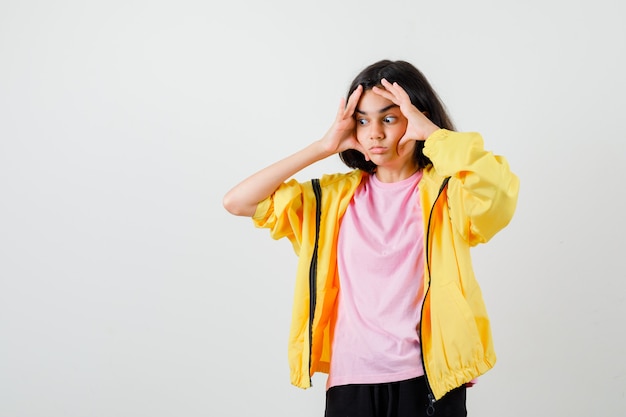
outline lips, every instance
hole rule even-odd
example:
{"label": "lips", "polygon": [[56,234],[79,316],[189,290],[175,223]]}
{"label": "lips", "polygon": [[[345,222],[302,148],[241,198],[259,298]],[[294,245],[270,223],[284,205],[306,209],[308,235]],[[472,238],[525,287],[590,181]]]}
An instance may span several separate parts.
{"label": "lips", "polygon": [[380,154],[386,152],[387,148],[385,147],[377,146],[375,147],[371,147],[369,150],[370,153],[375,154]]}

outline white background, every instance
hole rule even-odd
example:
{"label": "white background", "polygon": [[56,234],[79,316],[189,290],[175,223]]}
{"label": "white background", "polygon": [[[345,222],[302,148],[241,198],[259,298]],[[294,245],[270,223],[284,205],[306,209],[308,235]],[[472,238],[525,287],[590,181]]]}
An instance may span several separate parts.
{"label": "white background", "polygon": [[[522,181],[518,209],[511,224],[487,244],[474,250],[475,267],[492,318],[498,363],[468,394],[470,416],[562,416],[623,415],[626,411],[626,315],[624,190],[626,85],[624,4],[616,0],[580,1],[309,1],[66,1],[2,0],[0,7],[0,417],[323,416],[325,376],[315,376],[313,389],[301,390],[289,384],[286,352],[296,258],[287,241],[273,241],[247,219],[228,215],[220,203],[224,192],[248,174],[307,145],[325,133],[351,80],[364,66],[383,58],[409,60],[425,73],[447,106],[459,130],[481,131],[488,149],[505,156]],[[301,172],[301,179],[347,169],[334,157]]]}

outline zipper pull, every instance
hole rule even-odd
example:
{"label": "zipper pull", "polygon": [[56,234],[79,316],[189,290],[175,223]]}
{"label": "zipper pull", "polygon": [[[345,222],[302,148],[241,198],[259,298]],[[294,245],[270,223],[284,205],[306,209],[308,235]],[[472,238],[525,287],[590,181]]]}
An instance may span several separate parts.
{"label": "zipper pull", "polygon": [[429,392],[428,394],[429,404],[426,411],[427,416],[431,417],[434,416],[435,412],[435,403],[436,401],[434,396],[432,392]]}

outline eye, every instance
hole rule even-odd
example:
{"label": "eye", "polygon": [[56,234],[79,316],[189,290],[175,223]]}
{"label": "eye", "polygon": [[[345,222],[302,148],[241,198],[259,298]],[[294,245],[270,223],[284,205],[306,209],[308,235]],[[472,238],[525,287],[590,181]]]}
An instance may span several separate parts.
{"label": "eye", "polygon": [[395,122],[397,119],[396,117],[392,116],[387,116],[382,120],[387,124]]}
{"label": "eye", "polygon": [[367,124],[367,120],[366,119],[358,118],[357,117],[356,122],[357,124],[361,126],[363,126]]}

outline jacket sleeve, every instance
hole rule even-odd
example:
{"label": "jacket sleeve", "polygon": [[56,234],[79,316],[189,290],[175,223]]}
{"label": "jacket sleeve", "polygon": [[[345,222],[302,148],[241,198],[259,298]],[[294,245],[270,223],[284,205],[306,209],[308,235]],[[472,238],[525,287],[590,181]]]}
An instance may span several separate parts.
{"label": "jacket sleeve", "polygon": [[462,133],[441,129],[432,134],[425,142],[424,154],[429,157],[437,174],[443,177],[450,177],[447,194],[451,220],[454,227],[471,246],[486,242],[509,223],[516,208],[519,189],[519,178],[511,172],[509,165],[505,158],[485,150],[481,134],[472,132]]}
{"label": "jacket sleeve", "polygon": [[256,227],[269,229],[271,238],[278,240],[285,237],[289,239],[297,255],[300,251],[302,240],[303,209],[305,197],[303,184],[302,184],[293,179],[283,184],[270,196],[258,204],[255,214],[252,218],[253,222]]}

